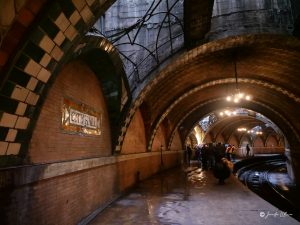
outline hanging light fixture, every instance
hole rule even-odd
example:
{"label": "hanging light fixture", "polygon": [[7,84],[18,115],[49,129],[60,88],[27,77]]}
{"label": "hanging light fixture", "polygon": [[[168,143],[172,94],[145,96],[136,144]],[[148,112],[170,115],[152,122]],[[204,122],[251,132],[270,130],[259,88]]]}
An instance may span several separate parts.
{"label": "hanging light fixture", "polygon": [[236,59],[234,56],[234,66],[235,82],[235,91],[231,94],[226,97],[226,100],[229,102],[239,103],[242,100],[247,100],[247,101],[251,100],[251,96],[244,93],[240,91],[239,87],[238,86],[237,67],[236,69]]}

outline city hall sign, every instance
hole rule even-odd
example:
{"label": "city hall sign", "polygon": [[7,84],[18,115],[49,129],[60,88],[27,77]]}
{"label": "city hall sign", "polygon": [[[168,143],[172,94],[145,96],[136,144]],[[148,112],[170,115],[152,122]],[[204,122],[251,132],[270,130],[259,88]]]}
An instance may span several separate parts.
{"label": "city hall sign", "polygon": [[101,135],[102,114],[94,110],[93,108],[81,103],[79,103],[67,98],[64,98],[63,102],[62,113],[62,129],[67,132],[76,134],[97,135]]}

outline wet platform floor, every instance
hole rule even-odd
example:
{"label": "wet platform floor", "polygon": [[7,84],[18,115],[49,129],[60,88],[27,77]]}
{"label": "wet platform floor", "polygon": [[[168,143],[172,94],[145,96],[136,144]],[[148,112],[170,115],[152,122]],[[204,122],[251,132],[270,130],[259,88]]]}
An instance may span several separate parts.
{"label": "wet platform floor", "polygon": [[141,182],[135,189],[112,204],[100,213],[89,225],[125,225],[134,224],[153,225],[157,224],[170,225],[232,225],[249,224],[254,225],[266,224],[271,225],[275,224],[288,225],[300,224],[300,223],[261,198],[249,190],[238,181],[233,175],[225,181],[225,185],[219,185],[217,180],[213,176],[212,171],[205,171],[195,168],[179,168],[160,174]]}

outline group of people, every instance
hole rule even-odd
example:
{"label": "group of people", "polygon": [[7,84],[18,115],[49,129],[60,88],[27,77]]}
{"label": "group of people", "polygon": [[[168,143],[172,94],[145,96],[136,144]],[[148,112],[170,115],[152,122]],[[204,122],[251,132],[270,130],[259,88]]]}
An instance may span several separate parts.
{"label": "group of people", "polygon": [[201,146],[195,146],[193,151],[191,147],[187,145],[186,152],[186,157],[187,163],[189,166],[192,159],[196,159],[200,168],[200,166],[204,169],[214,168],[216,162],[225,157],[226,159],[230,161],[234,161],[236,158],[236,149],[234,145],[227,145],[219,143],[215,145],[214,146],[211,142],[210,144],[204,144]]}
{"label": "group of people", "polygon": [[236,150],[234,145],[226,145],[219,143],[215,145],[211,144],[205,144],[202,146],[195,146],[194,152],[195,153],[193,157],[193,152],[191,147],[187,145],[186,154],[186,159],[189,166],[192,159],[196,159],[198,163],[198,167],[200,167],[204,170],[212,169],[215,177],[219,179],[219,184],[223,184],[225,179],[229,177],[232,169],[233,165],[230,161],[235,159]]}

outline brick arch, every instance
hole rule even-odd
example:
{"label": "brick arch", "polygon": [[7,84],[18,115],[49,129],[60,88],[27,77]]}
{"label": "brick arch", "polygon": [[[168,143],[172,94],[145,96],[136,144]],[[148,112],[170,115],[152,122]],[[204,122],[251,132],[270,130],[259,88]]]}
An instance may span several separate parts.
{"label": "brick arch", "polygon": [[[28,148],[28,141],[30,140],[40,108],[43,103],[49,87],[62,67],[72,54],[82,38],[99,17],[114,1],[106,1],[75,1],[66,3],[65,1],[50,1],[44,6],[42,0],[36,10],[36,19],[31,21],[25,26],[18,26],[19,21],[16,19],[5,37],[0,52],[1,58],[4,54],[6,60],[2,60],[1,65],[5,74],[2,78],[0,89],[1,99],[2,104],[0,110],[3,112],[0,119],[1,137],[1,151],[5,151],[3,157],[10,157],[9,164],[20,164],[25,156]],[[3,53],[3,47],[15,49],[9,52]],[[5,40],[10,40],[15,42],[4,46]],[[11,39],[10,32],[19,34]],[[29,5],[33,3],[28,1]],[[6,153],[12,153],[10,156]]]}
{"label": "brick arch", "polygon": [[[192,109],[183,117],[175,124],[174,128],[171,133],[170,138],[169,145],[172,141],[172,139],[176,131],[180,126],[185,125],[186,121],[190,121],[189,123],[189,127],[184,128],[189,131],[199,119],[199,118],[203,117],[208,114],[213,110],[216,110],[217,106],[222,108],[222,101],[224,104],[224,99],[222,98],[218,98],[220,99],[212,99],[206,102],[199,105]],[[279,121],[281,121],[280,124],[285,124],[285,127],[283,127],[279,126],[282,131],[283,131],[285,135],[288,134],[294,134],[286,136],[287,140],[292,143],[296,144],[300,142],[300,138],[296,131],[288,120],[273,109],[266,105],[260,102],[255,101],[255,105],[256,104],[262,109],[261,112],[263,114],[267,117],[271,119],[273,121],[277,121],[276,125],[278,125]],[[292,140],[290,136],[294,136],[295,134],[296,140]],[[253,110],[253,108],[249,107],[248,108],[248,109]],[[197,116],[193,118],[193,114]],[[265,113],[268,112],[268,114]],[[248,107],[243,107],[246,108]],[[183,139],[185,138],[184,136]]]}
{"label": "brick arch", "polygon": [[102,37],[96,36],[86,36],[76,50],[73,57],[82,59],[94,72],[97,76],[100,81],[105,97],[108,109],[110,125],[112,133],[112,142],[113,150],[116,143],[120,128],[124,115],[127,111],[131,98],[130,90],[127,78],[124,70],[122,61],[119,55],[118,51],[109,41]]}
{"label": "brick arch", "polygon": [[[148,145],[148,149],[151,149],[151,145],[155,136],[156,131],[158,128],[160,124],[170,113],[181,101],[188,98],[197,92],[207,88],[217,86],[215,85],[228,84],[232,84],[236,81],[232,78],[229,78],[225,79],[215,80],[196,87],[184,93],[173,102],[168,107],[165,111],[163,111],[159,117],[154,123],[151,130],[151,134]],[[286,96],[294,101],[298,103],[300,103],[300,98],[295,95],[287,90],[283,89],[283,88],[270,83],[264,82],[257,80],[242,78],[243,79],[239,79],[239,83],[253,84],[266,88],[271,90],[269,91],[274,91]]]}
{"label": "brick arch", "polygon": [[[152,80],[147,83],[141,85],[139,90],[143,89],[138,93],[133,93],[134,99],[131,109],[127,116],[126,120],[123,127],[121,135],[119,137],[118,149],[121,150],[122,142],[128,126],[135,111],[144,100],[149,96],[157,89],[153,88],[159,84],[163,85],[166,81],[162,82],[164,79],[171,81],[171,78],[167,79],[167,77],[171,76],[178,71],[182,71],[189,68],[190,63],[192,65],[197,62],[197,57],[206,55],[208,56],[213,53],[224,50],[228,50],[236,47],[240,47],[244,46],[249,47],[261,46],[266,47],[292,50],[299,49],[300,45],[299,41],[295,38],[277,35],[247,35],[243,36],[240,36],[228,38],[221,40],[213,42],[208,43],[193,49],[187,52],[182,54],[177,60],[174,60],[164,68],[158,71],[152,75]],[[159,115],[163,115],[165,110],[166,110],[166,106],[159,106],[161,111]],[[297,99],[298,98],[295,93],[288,93],[289,97]],[[286,90],[282,89],[276,91],[287,94]],[[274,88],[273,84],[269,82],[269,88]],[[159,117],[155,117],[157,122],[161,119]],[[156,95],[152,98],[158,98]],[[157,93],[161,93],[161,91],[157,91]],[[263,82],[262,80],[257,82]],[[158,90],[161,86],[157,88]],[[170,93],[168,96],[172,95]]]}

